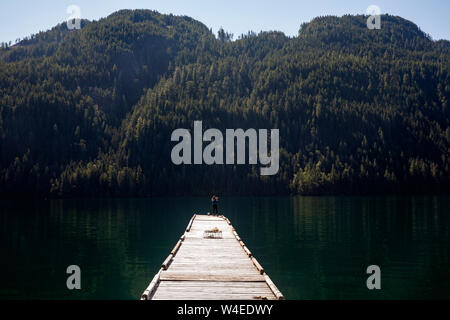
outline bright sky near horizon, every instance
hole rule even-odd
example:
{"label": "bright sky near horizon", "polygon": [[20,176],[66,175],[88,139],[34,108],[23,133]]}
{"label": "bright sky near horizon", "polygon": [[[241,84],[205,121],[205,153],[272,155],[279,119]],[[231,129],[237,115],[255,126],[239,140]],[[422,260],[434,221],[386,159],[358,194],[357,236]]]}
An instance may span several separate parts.
{"label": "bright sky near horizon", "polygon": [[296,35],[302,22],[308,22],[315,17],[323,15],[364,14],[370,5],[376,5],[381,8],[381,12],[400,16],[415,23],[425,32],[431,35],[435,40],[444,39],[450,40],[450,0],[430,0],[426,1],[412,0],[339,0],[310,0],[306,1],[300,0],[295,1],[291,0],[266,1],[256,0],[224,0],[220,1],[206,0],[70,0],[42,0],[38,1],[26,0],[2,0],[0,7],[0,42],[9,42],[38,32],[47,30],[59,23],[66,21],[69,16],[66,11],[69,5],[76,5],[80,7],[82,19],[97,20],[121,9],[149,9],[156,10],[162,13],[172,13],[176,15],[186,15],[200,21],[215,32],[221,27],[237,36],[251,30],[257,32],[264,30],[279,30],[290,36]]}

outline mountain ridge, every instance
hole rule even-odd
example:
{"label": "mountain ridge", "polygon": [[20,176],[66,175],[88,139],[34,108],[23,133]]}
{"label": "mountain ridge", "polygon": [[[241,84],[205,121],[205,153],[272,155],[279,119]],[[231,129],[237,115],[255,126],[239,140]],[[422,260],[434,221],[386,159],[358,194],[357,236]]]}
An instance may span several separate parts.
{"label": "mountain ridge", "polygon": [[[26,194],[36,196],[143,196],[165,194],[205,194],[212,191],[230,194],[319,194],[405,192],[445,192],[449,185],[449,50],[448,41],[433,41],[414,24],[399,17],[382,15],[382,30],[368,30],[365,23],[366,16],[320,17],[301,27],[298,37],[290,38],[276,31],[246,34],[234,41],[219,41],[204,24],[186,16],[163,15],[150,10],[122,10],[96,22],[85,21],[82,29],[58,37],[58,28],[51,29],[48,47],[40,42],[36,47],[8,49],[19,52],[10,63],[11,54],[4,50],[0,54],[1,107],[0,112],[0,191],[2,195]],[[194,120],[203,120],[207,126],[218,128],[280,127],[281,141],[280,173],[274,178],[260,178],[250,166],[194,168],[173,166],[170,161],[170,132],[179,127],[191,127]]]}

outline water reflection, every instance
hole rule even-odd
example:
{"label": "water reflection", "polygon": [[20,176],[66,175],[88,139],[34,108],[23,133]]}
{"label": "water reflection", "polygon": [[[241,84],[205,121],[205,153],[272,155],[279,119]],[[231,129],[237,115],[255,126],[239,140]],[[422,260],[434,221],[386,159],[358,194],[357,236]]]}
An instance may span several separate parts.
{"label": "water reflection", "polygon": [[[375,299],[450,298],[449,256],[450,248],[449,225],[450,199],[446,197],[273,197],[261,198],[243,197],[239,198],[221,198],[219,210],[229,217],[241,237],[288,299]],[[94,200],[59,200],[35,203],[3,201],[0,207],[1,250],[2,256],[0,298],[79,299],[137,299],[184,230],[192,214],[210,211],[208,198],[178,198]],[[68,291],[65,286],[67,265],[78,264],[82,271],[82,291]],[[378,264],[382,272],[382,291],[368,291],[365,285],[367,265]]]}

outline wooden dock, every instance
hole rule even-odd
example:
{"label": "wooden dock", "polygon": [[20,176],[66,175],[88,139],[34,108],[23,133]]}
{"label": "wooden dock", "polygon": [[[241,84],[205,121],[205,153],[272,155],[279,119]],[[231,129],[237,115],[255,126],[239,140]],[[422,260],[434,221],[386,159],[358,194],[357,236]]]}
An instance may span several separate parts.
{"label": "wooden dock", "polygon": [[[280,300],[284,297],[240,238],[227,218],[222,216],[194,215],[189,222],[185,232],[162,264],[161,268],[142,295],[141,300],[267,300]],[[205,231],[215,229],[216,227],[221,231],[221,238],[205,238]]]}

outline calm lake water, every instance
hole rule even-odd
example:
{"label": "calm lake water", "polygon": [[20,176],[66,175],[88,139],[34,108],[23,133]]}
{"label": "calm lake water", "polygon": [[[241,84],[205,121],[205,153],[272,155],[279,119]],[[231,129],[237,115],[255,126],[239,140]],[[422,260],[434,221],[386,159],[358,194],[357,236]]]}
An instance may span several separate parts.
{"label": "calm lake water", "polygon": [[[287,299],[450,299],[450,197],[274,197],[260,198],[221,198],[219,211],[230,218],[238,233]],[[152,199],[76,200],[55,200],[37,203],[5,201],[0,202],[1,257],[0,272],[0,299],[138,299],[184,230],[193,213],[203,213],[210,211],[208,198],[157,198]],[[66,267],[73,264],[81,266],[82,289],[70,291],[66,288]],[[381,267],[381,290],[369,291],[366,286],[366,267],[374,264]]]}

